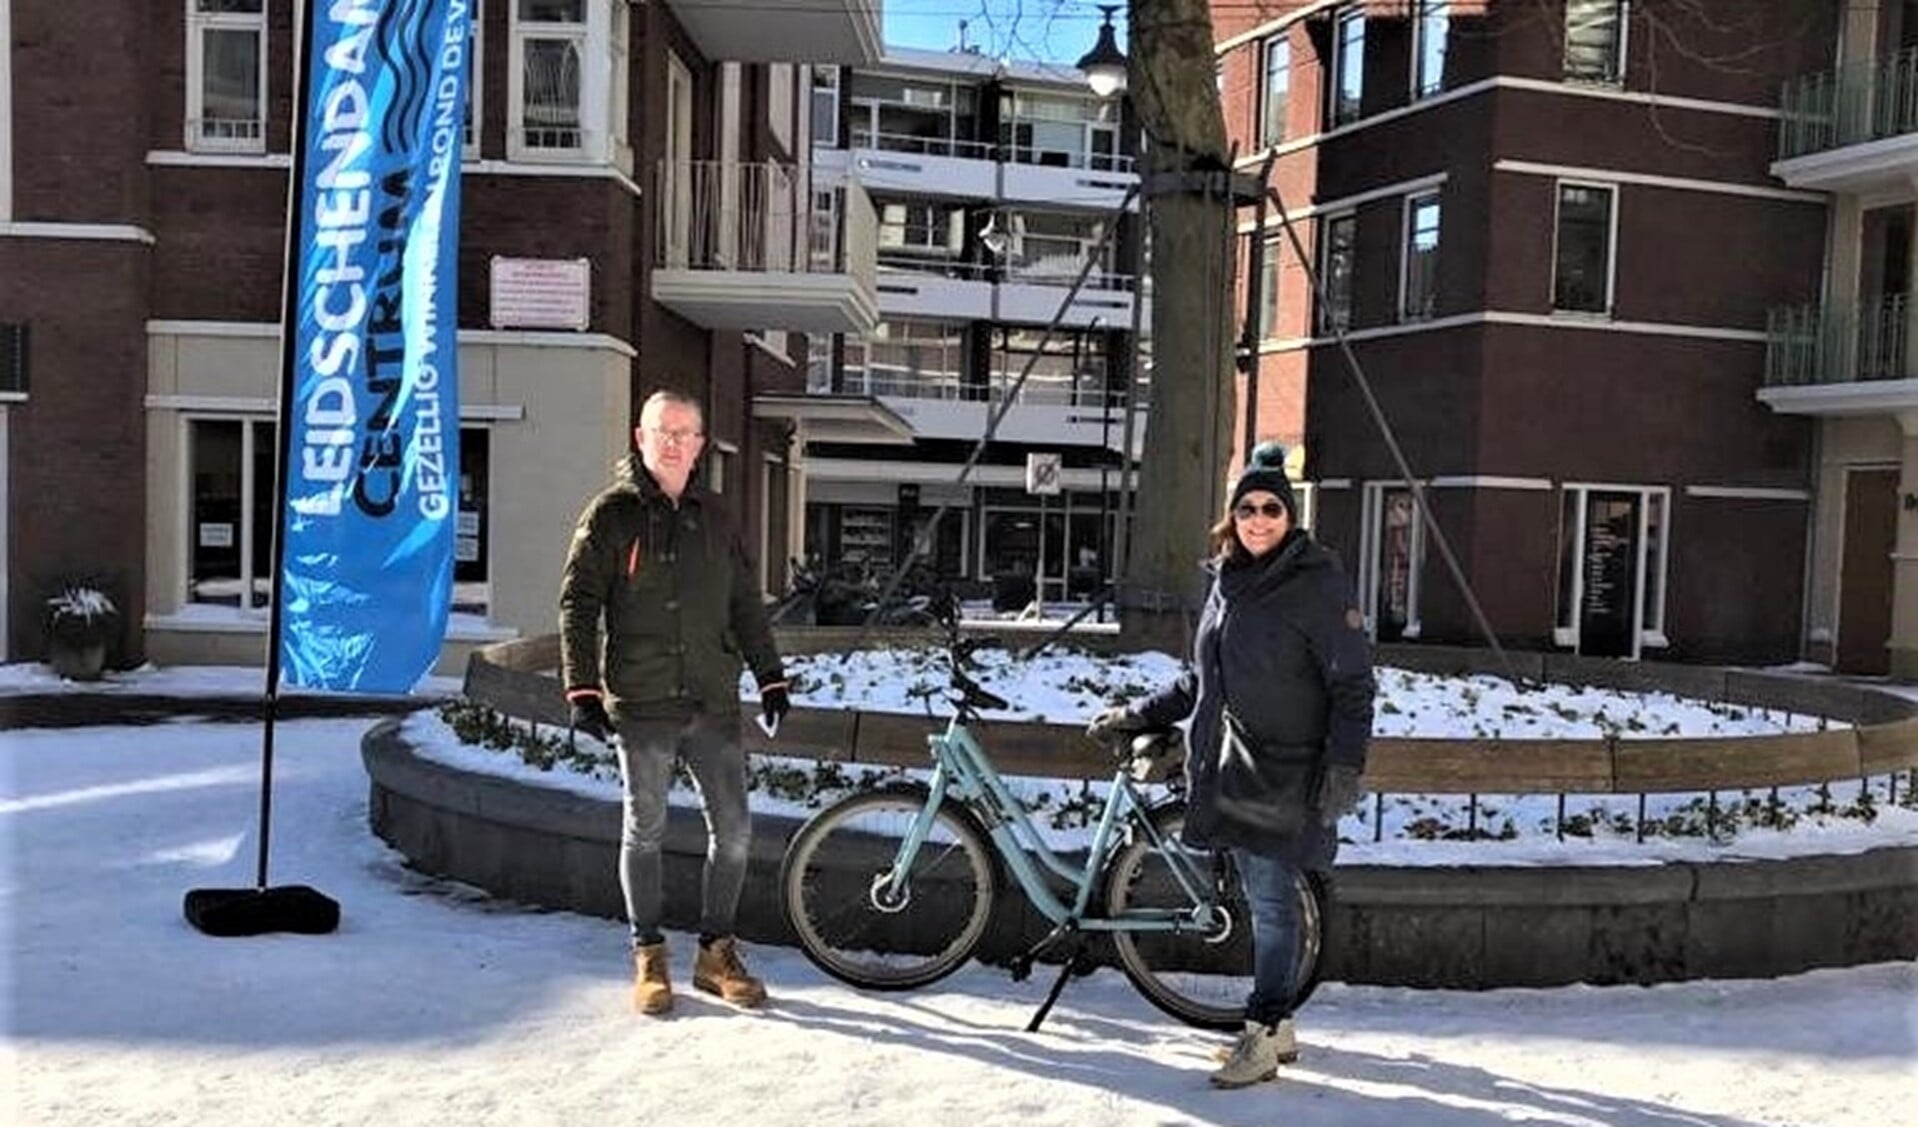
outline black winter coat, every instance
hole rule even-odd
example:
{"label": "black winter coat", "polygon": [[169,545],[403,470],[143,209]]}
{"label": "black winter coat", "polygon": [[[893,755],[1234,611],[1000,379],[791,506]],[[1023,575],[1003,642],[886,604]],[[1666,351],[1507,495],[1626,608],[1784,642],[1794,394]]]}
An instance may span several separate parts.
{"label": "black winter coat", "polygon": [[[1363,772],[1370,736],[1375,688],[1369,647],[1349,582],[1334,555],[1297,529],[1266,557],[1214,563],[1210,590],[1196,631],[1192,663],[1178,680],[1133,709],[1155,727],[1192,717],[1186,775],[1188,785],[1185,839],[1194,846],[1235,846],[1284,858],[1305,868],[1329,869],[1337,850],[1336,826],[1323,827],[1317,801],[1325,769],[1336,764]],[[1227,740],[1226,711],[1237,721],[1240,739]]]}
{"label": "black winter coat", "polygon": [[681,718],[700,713],[720,718],[739,716],[739,673],[747,666],[761,685],[784,680],[758,584],[736,528],[716,496],[694,484],[674,504],[635,456],[621,464],[615,483],[593,500],[578,520],[560,593],[563,685],[569,690],[600,687],[610,697],[616,717]]}

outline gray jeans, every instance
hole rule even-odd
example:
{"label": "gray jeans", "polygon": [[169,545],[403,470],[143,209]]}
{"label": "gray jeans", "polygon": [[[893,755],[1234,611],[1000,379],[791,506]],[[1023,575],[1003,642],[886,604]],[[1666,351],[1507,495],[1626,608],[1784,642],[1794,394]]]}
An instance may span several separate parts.
{"label": "gray jeans", "polygon": [[746,872],[750,840],[745,755],[738,737],[736,716],[721,720],[699,716],[689,721],[626,720],[619,724],[621,769],[624,787],[620,877],[633,942],[658,933],[662,911],[661,847],[667,820],[667,799],[675,758],[684,761],[700,793],[708,834],[699,928],[702,934],[731,935]]}

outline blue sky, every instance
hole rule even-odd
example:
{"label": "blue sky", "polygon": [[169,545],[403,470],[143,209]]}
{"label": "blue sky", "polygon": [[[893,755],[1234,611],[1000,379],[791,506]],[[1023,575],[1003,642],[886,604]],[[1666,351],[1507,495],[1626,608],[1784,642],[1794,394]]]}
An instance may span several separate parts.
{"label": "blue sky", "polygon": [[[886,44],[935,50],[950,50],[960,43],[959,21],[966,20],[965,40],[989,55],[1071,64],[1093,46],[1101,18],[1099,6],[1086,0],[881,0]],[[1126,8],[1122,3],[1115,14],[1123,50]]]}

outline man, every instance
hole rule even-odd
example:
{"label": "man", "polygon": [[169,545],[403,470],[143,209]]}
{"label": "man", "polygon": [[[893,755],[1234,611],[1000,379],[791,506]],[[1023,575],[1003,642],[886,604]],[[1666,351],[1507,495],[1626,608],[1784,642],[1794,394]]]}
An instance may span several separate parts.
{"label": "man", "polygon": [[772,725],[790,709],[787,686],[756,582],[737,530],[716,496],[691,481],[704,438],[699,404],[679,393],[660,391],[645,400],[634,436],[640,456],[623,459],[613,484],[589,503],[576,524],[561,591],[562,672],[575,730],[617,745],[624,791],[620,873],[635,959],[634,1007],[646,1015],[666,1014],[673,1003],[661,917],[661,848],[674,760],[684,761],[699,789],[709,837],[693,985],[737,1005],[756,1008],[766,1000],[765,986],[745,969],[732,931],[745,875],[750,835],[738,686],[742,660],[757,680],[763,717]]}

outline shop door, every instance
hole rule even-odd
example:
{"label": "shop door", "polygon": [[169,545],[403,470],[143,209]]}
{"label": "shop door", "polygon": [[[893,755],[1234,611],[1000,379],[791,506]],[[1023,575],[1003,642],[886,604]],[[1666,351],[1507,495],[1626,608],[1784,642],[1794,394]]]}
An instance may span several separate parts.
{"label": "shop door", "polygon": [[1847,472],[1840,579],[1836,663],[1839,672],[1880,675],[1886,672],[1892,613],[1892,558],[1896,540],[1898,470],[1870,469]]}
{"label": "shop door", "polygon": [[1638,656],[1638,614],[1640,582],[1640,533],[1642,497],[1637,493],[1594,491],[1588,492],[1583,557],[1583,590],[1580,606],[1578,651],[1581,655],[1634,658]]}

